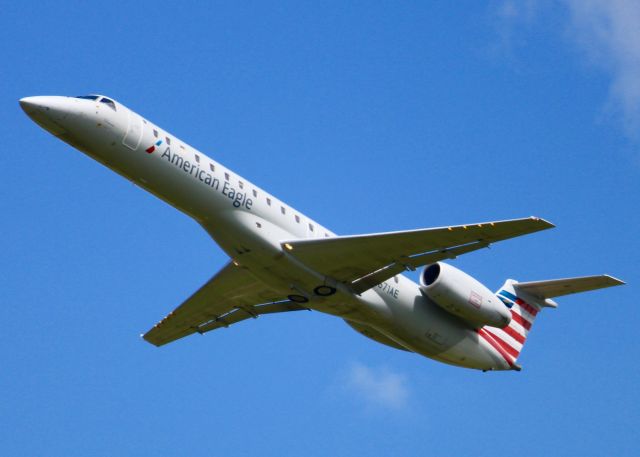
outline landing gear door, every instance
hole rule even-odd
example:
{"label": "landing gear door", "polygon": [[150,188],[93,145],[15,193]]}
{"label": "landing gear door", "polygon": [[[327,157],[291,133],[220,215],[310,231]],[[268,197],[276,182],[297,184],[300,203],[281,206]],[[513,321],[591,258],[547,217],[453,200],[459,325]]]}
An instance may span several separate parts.
{"label": "landing gear door", "polygon": [[130,110],[128,110],[128,126],[127,131],[122,141],[124,145],[133,150],[137,149],[140,143],[142,134],[142,118],[138,115]]}

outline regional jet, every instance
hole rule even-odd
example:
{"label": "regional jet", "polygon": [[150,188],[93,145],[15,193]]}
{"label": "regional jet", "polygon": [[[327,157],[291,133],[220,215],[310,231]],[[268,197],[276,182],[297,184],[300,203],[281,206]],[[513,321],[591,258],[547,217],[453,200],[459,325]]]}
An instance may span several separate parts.
{"label": "regional jet", "polygon": [[[618,279],[604,275],[526,282],[508,279],[495,293],[466,273],[443,261],[486,247],[495,242],[552,228],[553,224],[537,217],[381,233],[340,236],[111,98],[100,95],[72,96],[39,96],[22,98],[19,103],[28,116],[45,130],[195,219],[231,259],[204,285],[143,335],[143,339],[158,347],[195,333],[201,334],[266,314],[311,310],[340,317],[357,332],[379,343],[459,367],[483,370],[521,370],[517,361],[536,317],[543,308],[556,307],[554,297],[624,284]],[[402,274],[422,267],[418,284]]]}

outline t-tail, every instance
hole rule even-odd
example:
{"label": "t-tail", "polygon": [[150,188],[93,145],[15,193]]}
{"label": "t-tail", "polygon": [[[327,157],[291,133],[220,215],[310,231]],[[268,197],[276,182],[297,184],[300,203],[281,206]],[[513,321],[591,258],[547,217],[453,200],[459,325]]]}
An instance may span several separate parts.
{"label": "t-tail", "polygon": [[485,326],[478,330],[479,335],[489,343],[505,360],[513,369],[518,371],[522,368],[516,363],[535,320],[537,316],[543,308],[548,307],[554,308],[558,305],[551,299],[554,297],[625,284],[620,280],[607,275],[592,276],[529,282],[518,282],[509,278],[505,283],[496,293],[500,300],[511,310],[511,320],[508,326],[501,328]]}

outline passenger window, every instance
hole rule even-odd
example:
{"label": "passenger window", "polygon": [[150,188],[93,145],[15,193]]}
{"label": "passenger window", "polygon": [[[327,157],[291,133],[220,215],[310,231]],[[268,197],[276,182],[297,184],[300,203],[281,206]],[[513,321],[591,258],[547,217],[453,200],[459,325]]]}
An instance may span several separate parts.
{"label": "passenger window", "polygon": [[225,173],[225,180],[228,181],[229,181],[230,175],[229,177],[229,173]]}
{"label": "passenger window", "polygon": [[285,207],[281,206],[281,212],[283,215],[287,213],[286,212]]}
{"label": "passenger window", "polygon": [[271,199],[269,198],[266,199],[268,205],[271,206]]}
{"label": "passenger window", "polygon": [[295,215],[295,219],[297,223],[300,223],[300,217],[299,215]]}
{"label": "passenger window", "polygon": [[213,172],[215,172],[215,167],[213,163],[210,163],[210,170]]}
{"label": "passenger window", "polygon": [[153,134],[155,138],[158,138],[158,131],[155,129],[153,129]]}
{"label": "passenger window", "polygon": [[169,146],[171,143],[170,139],[169,137],[165,137],[166,142]]}
{"label": "passenger window", "polygon": [[200,162],[200,158],[198,154],[194,154],[195,156],[195,161],[199,164]]}
{"label": "passenger window", "polygon": [[257,192],[254,188],[253,191],[252,190],[254,198],[257,198]]}
{"label": "passenger window", "polygon": [[242,189],[243,189],[244,185],[245,184],[241,181],[239,181],[239,188]]}
{"label": "passenger window", "polygon": [[314,226],[311,224],[309,224],[309,229],[310,231],[314,231]]}

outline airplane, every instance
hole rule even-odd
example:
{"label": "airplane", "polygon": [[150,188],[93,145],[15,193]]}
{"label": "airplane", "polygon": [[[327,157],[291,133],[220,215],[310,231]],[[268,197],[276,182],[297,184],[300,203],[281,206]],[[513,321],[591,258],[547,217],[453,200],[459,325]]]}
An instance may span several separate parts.
{"label": "airplane", "polygon": [[[110,97],[95,94],[78,96],[38,96],[22,98],[18,103],[27,115],[45,130],[196,220],[230,258],[229,262],[189,298],[141,336],[152,345],[161,346],[194,333],[201,334],[266,314],[310,310],[337,316],[362,335],[382,344],[455,366],[486,371],[521,370],[518,359],[536,317],[543,308],[556,308],[555,297],[625,284],[622,280],[606,275],[524,282],[508,279],[495,293],[471,276],[444,261],[503,240],[552,228],[554,224],[537,217],[381,233],[339,236]],[[422,267],[418,284],[402,274]]]}

